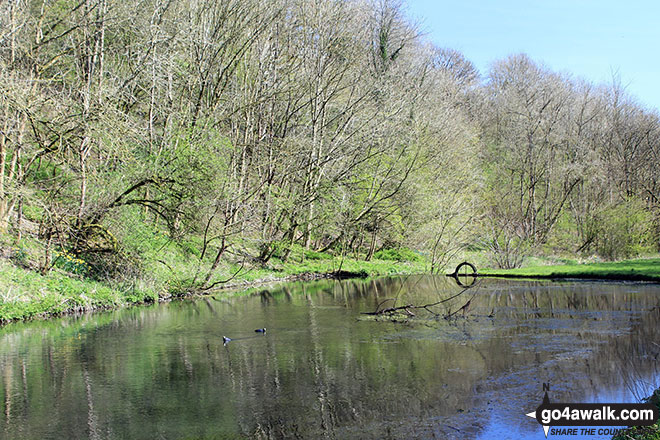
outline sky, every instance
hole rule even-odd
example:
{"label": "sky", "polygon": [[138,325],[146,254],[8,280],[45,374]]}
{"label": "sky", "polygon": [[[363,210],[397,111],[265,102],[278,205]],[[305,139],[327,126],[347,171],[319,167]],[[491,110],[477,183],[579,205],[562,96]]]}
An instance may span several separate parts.
{"label": "sky", "polygon": [[642,105],[649,109],[660,109],[660,38],[660,0],[455,0],[451,1],[417,0],[404,0],[409,17],[418,24],[421,31],[436,45],[459,50],[476,65],[482,75],[486,75],[492,62],[512,54],[525,53],[535,61],[555,71],[586,79],[596,84],[611,83],[613,74],[617,75],[628,92]]}

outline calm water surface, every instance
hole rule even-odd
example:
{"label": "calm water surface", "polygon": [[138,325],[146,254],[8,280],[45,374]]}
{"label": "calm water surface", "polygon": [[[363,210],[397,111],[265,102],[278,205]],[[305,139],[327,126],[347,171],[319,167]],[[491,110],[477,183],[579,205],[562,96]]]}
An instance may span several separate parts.
{"label": "calm water surface", "polygon": [[[387,298],[396,298],[397,305],[431,303],[457,294],[462,290],[446,277],[418,276],[351,281],[328,281],[282,285],[231,298],[218,296],[80,317],[11,325],[0,329],[0,439],[202,439],[267,438],[435,438],[471,439],[544,438],[540,425],[523,415],[541,404],[543,382],[550,382],[552,401],[577,402],[634,402],[660,385],[660,369],[657,360],[660,349],[660,284],[569,282],[562,283],[486,280],[458,297],[431,309],[442,316],[454,312],[471,300],[467,310],[446,321],[419,309],[411,322],[376,322],[362,319],[361,312],[372,311]],[[223,346],[223,334],[234,340]],[[266,326],[266,335],[253,332]]]}

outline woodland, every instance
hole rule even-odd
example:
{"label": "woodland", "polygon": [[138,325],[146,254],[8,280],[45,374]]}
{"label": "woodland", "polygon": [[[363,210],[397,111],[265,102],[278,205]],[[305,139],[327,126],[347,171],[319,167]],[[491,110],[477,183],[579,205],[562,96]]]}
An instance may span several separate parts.
{"label": "woodland", "polygon": [[247,267],[276,268],[279,263],[349,257],[358,260],[423,260],[431,273],[472,252],[483,256],[493,267],[514,268],[534,254],[613,260],[658,252],[660,231],[660,119],[657,110],[642,106],[614,74],[608,84],[596,84],[553,70],[524,54],[510,55],[481,73],[460,51],[432,45],[406,15],[404,4],[389,0],[7,0],[0,2],[0,246],[10,264],[43,274],[56,269],[84,279],[182,290],[209,289]]}

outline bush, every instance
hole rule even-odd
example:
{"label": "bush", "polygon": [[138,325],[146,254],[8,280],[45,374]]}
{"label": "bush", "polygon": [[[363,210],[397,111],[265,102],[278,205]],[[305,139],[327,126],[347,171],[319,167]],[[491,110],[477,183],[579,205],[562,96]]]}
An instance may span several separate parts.
{"label": "bush", "polygon": [[374,258],[381,260],[406,261],[411,262],[418,262],[422,260],[421,255],[412,250],[405,248],[393,248],[391,249],[386,249],[380,250],[374,253]]}

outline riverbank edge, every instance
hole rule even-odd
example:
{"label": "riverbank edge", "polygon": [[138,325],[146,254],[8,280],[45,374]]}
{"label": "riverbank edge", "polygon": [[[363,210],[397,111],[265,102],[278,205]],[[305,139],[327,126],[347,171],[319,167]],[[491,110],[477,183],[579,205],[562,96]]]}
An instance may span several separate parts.
{"label": "riverbank edge", "polygon": [[480,277],[486,277],[520,279],[583,280],[630,281],[660,282],[660,257],[634,259],[615,262],[562,265],[531,266],[522,268],[505,270],[497,269],[485,269],[477,271]]}
{"label": "riverbank edge", "polygon": [[[23,302],[23,311],[8,317],[3,308],[4,303],[0,302],[0,328],[11,323],[50,319],[65,316],[73,316],[118,309],[126,307],[141,306],[205,296],[222,291],[229,291],[234,290],[236,294],[248,289],[266,285],[272,285],[289,282],[312,281],[327,279],[343,280],[348,279],[363,279],[368,277],[406,275],[421,272],[414,266],[410,266],[404,263],[392,263],[386,271],[370,270],[362,269],[358,270],[308,271],[280,276],[271,275],[253,280],[236,280],[219,285],[208,291],[191,290],[175,293],[167,292],[157,295],[152,292],[136,292],[130,295],[100,283],[89,283],[60,275],[68,281],[82,284],[86,294],[79,295],[85,302],[81,304],[70,297],[66,298],[58,304],[54,303],[50,306],[42,303],[52,298],[47,294],[38,296],[32,300]],[[92,290],[97,291],[98,286],[114,294],[114,298],[108,300],[107,295],[96,297],[87,291]],[[43,276],[43,286],[39,290],[43,290],[48,283],[48,279]],[[39,276],[29,271],[14,267],[14,270],[24,271],[30,275]],[[399,270],[392,272],[393,267]]]}
{"label": "riverbank edge", "polygon": [[586,273],[582,274],[578,273],[574,274],[557,274],[543,275],[539,274],[535,275],[521,274],[492,273],[482,273],[478,273],[478,277],[485,278],[519,279],[538,280],[575,280],[586,281],[590,280],[613,281],[636,281],[655,282],[660,283],[660,276],[656,276],[638,275],[634,274],[630,275],[608,274],[594,274]]}

